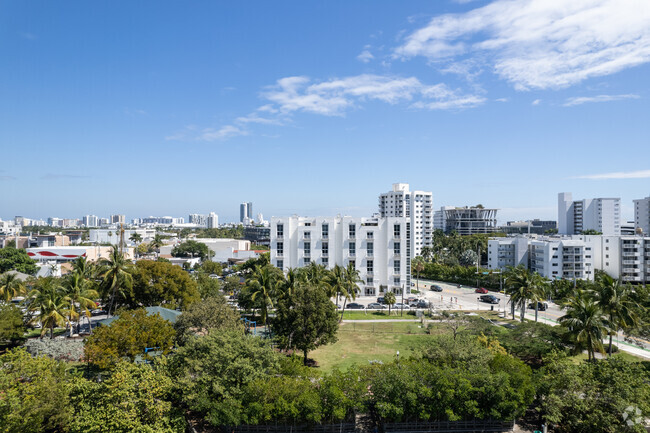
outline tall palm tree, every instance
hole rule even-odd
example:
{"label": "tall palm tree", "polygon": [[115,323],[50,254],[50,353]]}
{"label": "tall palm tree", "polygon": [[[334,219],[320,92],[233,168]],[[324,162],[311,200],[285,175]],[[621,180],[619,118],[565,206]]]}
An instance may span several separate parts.
{"label": "tall palm tree", "polygon": [[65,326],[69,315],[69,301],[60,283],[59,279],[52,277],[48,277],[40,280],[38,285],[28,293],[29,305],[29,310],[33,312],[39,311],[38,316],[33,318],[32,322],[39,320],[42,326],[41,337],[49,328],[50,334],[50,338],[53,339],[53,331],[55,326]]}
{"label": "tall palm tree", "polygon": [[87,319],[92,333],[92,327],[90,321],[91,314],[90,309],[96,308],[97,304],[92,300],[98,298],[98,293],[90,287],[89,281],[85,279],[81,273],[73,272],[68,276],[63,285],[67,299],[70,305],[69,308],[69,315],[71,323],[73,316],[79,316],[82,312]]}
{"label": "tall palm tree", "polygon": [[273,303],[278,294],[278,290],[281,286],[283,282],[276,268],[270,265],[256,266],[248,278],[246,284],[251,290],[251,298],[254,302],[257,298],[261,298],[261,316],[262,324],[266,324],[268,317],[268,310],[273,307]]}
{"label": "tall palm tree", "polygon": [[343,276],[344,276],[342,289],[341,294],[344,299],[344,303],[342,308],[340,321],[342,321],[345,308],[347,303],[350,299],[355,300],[356,296],[359,291],[358,283],[362,282],[359,272],[352,263],[349,263],[347,267],[344,270]]}
{"label": "tall palm tree", "polygon": [[327,268],[323,265],[316,264],[315,262],[310,262],[310,264],[303,268],[299,269],[299,279],[303,282],[307,284],[312,287],[325,287],[327,278],[328,272]]}
{"label": "tall palm tree", "polygon": [[525,312],[528,302],[534,302],[536,309],[536,321],[538,316],[538,312],[537,303],[545,298],[546,289],[547,285],[545,279],[535,272],[531,274],[529,270],[522,266],[514,268],[510,267],[506,272],[505,280],[506,284],[506,292],[510,297],[511,309],[513,320],[515,319],[515,309],[520,308],[520,319],[523,323],[525,319]]}
{"label": "tall palm tree", "polygon": [[155,250],[157,254],[159,254],[159,250],[162,245],[164,244],[162,236],[158,233],[156,233],[153,239],[150,244],[149,244],[151,248]]}
{"label": "tall palm tree", "polygon": [[135,244],[139,244],[143,239],[141,235],[139,233],[135,232],[129,237],[129,240],[135,243]]}
{"label": "tall palm tree", "polygon": [[109,258],[103,259],[100,262],[99,276],[103,279],[102,286],[102,290],[105,298],[110,294],[110,302],[108,312],[109,316],[115,302],[115,298],[118,293],[124,297],[126,294],[126,290],[132,288],[133,280],[132,274],[133,270],[132,264],[128,261],[120,250],[115,246],[111,251]]}
{"label": "tall palm tree", "polygon": [[550,286],[548,280],[540,275],[539,273],[535,272],[530,277],[529,281],[530,301],[534,302],[535,312],[535,322],[538,322],[539,303],[545,301],[549,292],[549,288]]}
{"label": "tall palm tree", "polygon": [[88,261],[86,257],[80,256],[72,262],[72,268],[73,272],[81,275],[81,277],[87,280],[94,280],[96,272],[96,267],[93,263]]}
{"label": "tall palm tree", "polygon": [[604,272],[598,274],[596,278],[596,286],[593,294],[595,300],[602,310],[606,318],[609,331],[608,355],[611,356],[612,350],[612,337],[617,334],[620,330],[625,329],[632,328],[638,325],[640,320],[636,312],[639,307],[638,303],[633,299],[633,293],[631,287],[626,284],[621,284],[620,280],[613,278]]}
{"label": "tall palm tree", "polygon": [[13,298],[21,295],[26,292],[26,288],[22,281],[18,278],[17,273],[13,272],[6,272],[0,276],[0,299],[6,303],[10,303]]}
{"label": "tall palm tree", "polygon": [[559,319],[560,324],[566,327],[576,344],[576,348],[586,348],[588,355],[588,361],[595,360],[595,352],[603,353],[604,349],[602,343],[604,336],[607,332],[607,327],[603,317],[603,311],[598,303],[595,302],[591,296],[579,290],[577,293],[566,300],[564,307],[567,313]]}
{"label": "tall palm tree", "polygon": [[336,297],[336,304],[338,307],[339,298],[345,290],[345,268],[337,264],[329,271],[326,280],[328,287],[328,295],[331,297]]}

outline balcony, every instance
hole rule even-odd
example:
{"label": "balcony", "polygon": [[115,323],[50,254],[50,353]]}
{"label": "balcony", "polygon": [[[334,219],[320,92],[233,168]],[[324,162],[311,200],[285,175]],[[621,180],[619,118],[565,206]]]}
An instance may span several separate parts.
{"label": "balcony", "polygon": [[638,265],[641,263],[637,260],[623,260],[622,263],[624,265]]}
{"label": "balcony", "polygon": [[637,253],[633,252],[623,252],[622,255],[624,257],[638,257],[639,255]]}

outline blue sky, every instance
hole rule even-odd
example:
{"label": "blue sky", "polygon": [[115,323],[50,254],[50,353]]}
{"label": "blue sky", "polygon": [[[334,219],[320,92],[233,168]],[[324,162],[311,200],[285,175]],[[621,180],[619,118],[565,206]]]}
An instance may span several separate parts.
{"label": "blue sky", "polygon": [[499,219],[556,218],[557,192],[571,191],[576,198],[621,197],[625,219],[632,217],[632,200],[650,195],[650,64],[650,4],[646,0],[380,1],[139,2],[99,1],[3,1],[0,11],[0,218],[125,214],[129,217],[217,212],[223,222],[237,219],[239,202],[249,201],[265,216],[346,214],[364,216],[376,211],[378,193],[389,190],[394,182],[409,182],[412,188],[434,191],[434,206],[478,204],[501,209]]}

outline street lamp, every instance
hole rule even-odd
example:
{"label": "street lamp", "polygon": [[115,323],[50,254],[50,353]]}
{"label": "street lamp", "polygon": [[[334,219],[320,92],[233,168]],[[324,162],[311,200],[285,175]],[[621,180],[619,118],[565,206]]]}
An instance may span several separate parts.
{"label": "street lamp", "polygon": [[398,364],[399,362],[399,351],[400,350],[396,351],[396,358]]}

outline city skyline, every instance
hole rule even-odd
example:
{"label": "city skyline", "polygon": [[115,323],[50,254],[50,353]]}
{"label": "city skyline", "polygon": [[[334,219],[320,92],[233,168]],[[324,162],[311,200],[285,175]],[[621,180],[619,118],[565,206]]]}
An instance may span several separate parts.
{"label": "city skyline", "polygon": [[621,197],[621,221],[632,220],[634,201],[650,194],[648,95],[650,36],[650,5],[637,0],[566,2],[457,1],[362,4],[285,2],[281,4],[255,3],[256,8],[200,1],[187,8],[172,3],[72,2],[61,5],[42,2],[4,4],[0,22],[0,52],[6,61],[0,73],[3,166],[0,170],[1,218],[23,215],[36,218],[123,214],[128,217],[216,212],[222,221],[237,221],[240,202],[252,201],[265,217],[290,215],[319,216],[342,214],[363,217],[377,212],[377,196],[396,182],[407,182],[415,189],[433,192],[433,208],[481,204],[499,210],[499,220],[557,219],[557,192],[572,191],[575,197]]}

